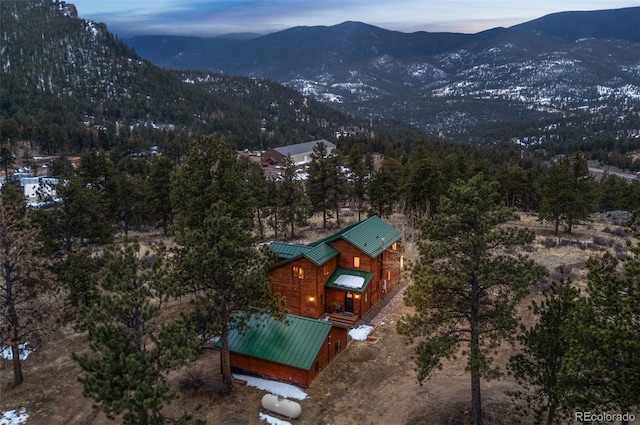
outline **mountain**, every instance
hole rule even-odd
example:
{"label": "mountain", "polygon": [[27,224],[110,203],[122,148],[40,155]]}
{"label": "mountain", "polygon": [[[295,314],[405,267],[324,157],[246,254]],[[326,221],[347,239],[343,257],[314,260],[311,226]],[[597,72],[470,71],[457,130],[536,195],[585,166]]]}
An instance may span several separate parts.
{"label": "mountain", "polygon": [[[287,142],[334,136],[343,127],[368,128],[370,123],[357,120],[302,95],[296,91],[273,82],[211,74],[176,72],[162,69],[141,58],[132,49],[112,35],[104,24],[78,18],[75,7],[69,3],[47,0],[0,3],[0,134],[3,142],[20,138],[33,140],[47,154],[72,153],[88,147],[110,148],[116,143],[131,140],[149,144],[193,137],[198,134],[216,132],[224,135],[240,147],[272,146]],[[231,43],[248,39],[247,34],[221,41]],[[197,46],[198,40],[188,39],[190,43]]]}
{"label": "mountain", "polygon": [[[331,27],[297,27],[244,41],[235,40],[233,46],[201,42],[206,48],[183,45],[164,50],[160,44],[142,56],[161,66],[178,69],[199,69],[275,80],[354,115],[397,119],[431,132],[461,133],[482,123],[550,119],[599,113],[621,114],[640,103],[640,6],[622,9],[587,12],[566,12],[554,14],[508,28],[497,28],[475,34],[415,32],[407,33],[386,30],[359,22],[347,22]],[[126,42],[136,50],[145,37],[137,37]]]}
{"label": "mountain", "polygon": [[640,7],[593,11],[567,12],[554,13],[522,24],[511,27],[510,30],[516,32],[525,32],[543,34],[559,38],[566,41],[574,41],[587,38],[625,40],[629,41],[640,42],[640,32],[638,22],[640,22]]}

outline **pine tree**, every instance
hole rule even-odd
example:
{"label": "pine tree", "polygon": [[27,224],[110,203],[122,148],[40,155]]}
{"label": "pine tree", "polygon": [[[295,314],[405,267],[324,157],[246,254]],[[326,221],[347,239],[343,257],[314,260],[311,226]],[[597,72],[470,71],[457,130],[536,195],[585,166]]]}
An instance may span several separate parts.
{"label": "pine tree", "polygon": [[39,301],[39,296],[48,289],[51,278],[48,269],[48,263],[38,250],[42,248],[35,229],[25,217],[26,211],[19,189],[5,184],[0,195],[0,348],[10,347],[11,353],[15,386],[23,382],[21,351],[22,344],[29,343],[31,349],[37,346],[38,341],[52,321],[52,310],[47,304]]}
{"label": "pine tree", "polygon": [[331,156],[327,149],[327,147],[323,142],[319,142],[313,149],[311,156],[311,162],[309,168],[309,177],[306,186],[306,192],[312,206],[313,212],[322,212],[323,222],[323,229],[327,228],[327,216],[331,201],[331,174],[334,172],[331,164]]}
{"label": "pine tree", "polygon": [[551,167],[548,177],[543,182],[542,197],[539,210],[540,221],[550,221],[554,223],[554,235],[558,234],[560,222],[566,222],[567,232],[571,234],[573,226],[588,217],[593,208],[593,187],[588,168],[586,157],[583,152],[577,152],[569,156],[564,157]]}
{"label": "pine tree", "polygon": [[[192,320],[201,335],[207,340],[214,336],[220,336],[220,349],[222,377],[225,390],[230,391],[232,380],[228,337],[231,327],[242,329],[252,312],[268,312],[278,316],[280,305],[279,300],[271,295],[269,280],[266,277],[266,268],[269,263],[269,258],[251,246],[254,238],[241,220],[235,217],[224,201],[219,201],[209,209],[201,227],[186,229],[181,239],[181,245],[175,252],[176,279],[183,291],[194,295],[194,310]],[[240,320],[233,320],[240,311],[244,312]]]}
{"label": "pine tree", "polygon": [[[158,425],[166,423],[167,419],[162,412],[163,407],[176,398],[177,394],[166,384],[166,373],[197,353],[185,326],[179,322],[159,323],[159,317],[169,298],[170,286],[165,277],[167,273],[162,251],[152,254],[141,254],[139,244],[128,243],[122,248],[108,247],[104,254],[104,266],[98,279],[100,294],[92,304],[83,308],[79,320],[80,327],[87,329],[91,353],[74,353],[73,358],[78,362],[84,373],[80,379],[84,388],[84,394],[93,398],[99,403],[99,407],[112,419],[120,415],[125,425]],[[185,413],[177,423],[185,423],[191,418]]]}
{"label": "pine tree", "polygon": [[358,221],[361,221],[361,216],[367,196],[367,188],[373,169],[371,154],[363,155],[358,144],[351,149],[348,158],[348,166],[351,170],[351,174],[350,178],[351,182],[351,197],[355,205],[358,212]]}
{"label": "pine tree", "polygon": [[[571,362],[569,366],[573,375],[575,386],[569,396],[574,408],[583,411],[598,410],[602,411],[631,412],[633,408],[640,406],[640,336],[640,292],[640,247],[637,245],[632,248],[633,255],[624,260],[621,269],[618,265],[618,261],[609,253],[600,258],[592,258],[587,262],[588,278],[586,295],[579,308],[581,326],[574,327],[574,342],[570,356]],[[622,424],[629,423],[623,419]]]}
{"label": "pine tree", "polygon": [[171,180],[173,169],[173,162],[167,156],[158,155],[153,158],[150,164],[149,181],[145,198],[151,218],[163,231],[165,235],[169,232],[169,228],[172,223],[173,217],[173,211],[170,194],[171,184]]}
{"label": "pine tree", "polygon": [[306,195],[304,189],[302,182],[297,177],[295,171],[295,164],[289,155],[285,160],[285,167],[282,175],[282,179],[277,182],[277,192],[281,208],[279,216],[284,229],[289,229],[290,233],[289,237],[294,239],[296,227],[305,223],[307,219],[311,216],[311,207],[309,199]]}
{"label": "pine tree", "polygon": [[328,159],[330,170],[328,182],[328,198],[329,200],[328,205],[335,213],[337,227],[340,227],[340,210],[343,204],[348,199],[348,193],[347,176],[345,175],[344,168],[342,165],[342,156],[339,151],[334,151],[334,155]]}
{"label": "pine tree", "polygon": [[409,286],[405,295],[406,304],[416,308],[416,314],[399,323],[398,331],[419,340],[416,352],[418,379],[421,383],[439,366],[442,358],[455,356],[459,347],[463,346],[471,376],[472,418],[476,425],[483,424],[480,379],[497,377],[499,370],[492,367],[491,354],[500,342],[511,338],[517,326],[514,307],[526,295],[528,286],[539,282],[545,274],[545,270],[523,255],[513,254],[518,247],[531,242],[535,236],[529,230],[503,226],[508,222],[519,218],[514,212],[501,205],[497,182],[489,182],[480,173],[467,182],[457,181],[440,201],[439,212],[430,219],[423,222],[420,249],[421,259],[412,269],[413,284]]}
{"label": "pine tree", "polygon": [[[533,302],[531,307],[535,315],[539,317],[538,322],[517,338],[523,350],[510,358],[508,368],[523,389],[510,393],[514,398],[525,401],[528,409],[532,410],[535,423],[548,425],[564,423],[571,413],[567,397],[575,383],[567,369],[568,356],[574,345],[573,333],[576,326],[581,326],[580,318],[577,314],[577,306],[581,300],[579,291],[572,286],[572,281],[563,281],[553,284],[551,291],[540,304]],[[525,416],[529,417],[529,411]]]}
{"label": "pine tree", "polygon": [[232,381],[228,340],[228,333],[231,326],[243,327],[246,322],[232,320],[240,310],[250,314],[255,310],[279,313],[279,301],[272,296],[265,269],[270,259],[252,246],[255,241],[251,232],[253,213],[256,205],[251,195],[246,173],[230,146],[222,141],[210,138],[203,138],[192,147],[189,154],[177,173],[172,192],[177,210],[178,245],[174,253],[174,274],[175,290],[179,293],[187,293],[192,295],[194,302],[191,322],[205,342],[214,336],[220,336],[222,375],[225,389],[230,390]]}
{"label": "pine tree", "polygon": [[381,167],[373,176],[368,185],[368,194],[370,201],[372,214],[376,214],[382,217],[391,215],[399,197],[399,186],[401,165],[397,159],[391,157],[385,159]]}

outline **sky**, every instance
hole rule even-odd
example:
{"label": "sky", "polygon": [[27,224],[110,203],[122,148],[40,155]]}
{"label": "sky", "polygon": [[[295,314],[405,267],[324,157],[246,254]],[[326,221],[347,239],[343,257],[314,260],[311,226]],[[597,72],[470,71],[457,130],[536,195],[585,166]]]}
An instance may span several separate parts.
{"label": "sky", "polygon": [[189,0],[68,0],[76,6],[80,18],[106,23],[110,31],[122,38],[145,34],[160,34],[206,36],[246,32],[265,34],[296,26],[335,25],[345,21],[360,21],[386,29],[407,32],[421,31],[474,33],[501,26],[507,27],[538,18],[551,13],[567,11],[611,9],[640,6],[640,0],[424,0]]}

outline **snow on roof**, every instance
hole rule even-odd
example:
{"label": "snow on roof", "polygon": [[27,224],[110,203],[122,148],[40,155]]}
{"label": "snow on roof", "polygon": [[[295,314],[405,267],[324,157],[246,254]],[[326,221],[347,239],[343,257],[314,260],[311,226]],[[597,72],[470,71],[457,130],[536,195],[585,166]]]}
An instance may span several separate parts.
{"label": "snow on roof", "polygon": [[335,279],[334,284],[342,286],[357,289],[362,288],[365,282],[365,280],[363,277],[345,274],[342,274]]}

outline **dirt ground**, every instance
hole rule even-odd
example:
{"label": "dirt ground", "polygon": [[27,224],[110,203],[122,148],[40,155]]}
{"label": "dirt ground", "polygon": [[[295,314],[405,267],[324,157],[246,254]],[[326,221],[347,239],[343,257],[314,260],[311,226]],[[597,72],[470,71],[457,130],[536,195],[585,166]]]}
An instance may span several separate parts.
{"label": "dirt ground", "polygon": [[[421,385],[417,381],[412,358],[414,347],[395,331],[397,322],[412,311],[400,301],[382,320],[372,334],[371,341],[354,341],[320,375],[307,390],[309,397],[301,402],[303,415],[290,423],[304,425],[376,425],[381,424],[396,425],[444,425],[467,424],[470,405],[470,377],[464,369],[464,358],[445,362],[442,369]],[[27,425],[54,425],[115,424],[94,408],[93,400],[83,397],[81,384],[77,380],[80,370],[70,357],[72,352],[80,352],[86,349],[86,338],[65,327],[52,335],[41,349],[34,353],[23,363],[25,382],[17,388],[11,388],[12,371],[8,362],[0,363],[0,412],[25,407],[30,415]],[[180,392],[180,398],[170,406],[167,413],[193,412],[209,424],[259,424],[260,400],[264,392],[238,383],[230,395],[221,395],[217,391],[220,386],[218,352],[206,349],[200,360],[171,374],[168,381]],[[539,236],[529,255],[549,268],[555,277],[559,275],[558,267],[563,266],[579,286],[585,275],[583,261],[591,256],[603,254],[605,249],[615,253],[624,245],[622,233],[606,223],[591,223],[577,228],[575,235],[554,237],[548,227],[540,224],[531,216],[525,216],[519,224],[535,228]],[[531,423],[516,417],[513,405],[503,391],[515,388],[515,381],[507,376],[497,380],[481,382],[485,423],[489,425]],[[540,296],[539,288],[532,288],[531,296],[521,305],[520,312],[525,322],[530,323],[532,318],[526,307],[532,299]],[[506,344],[497,353],[498,364],[505,364],[513,349]]]}

